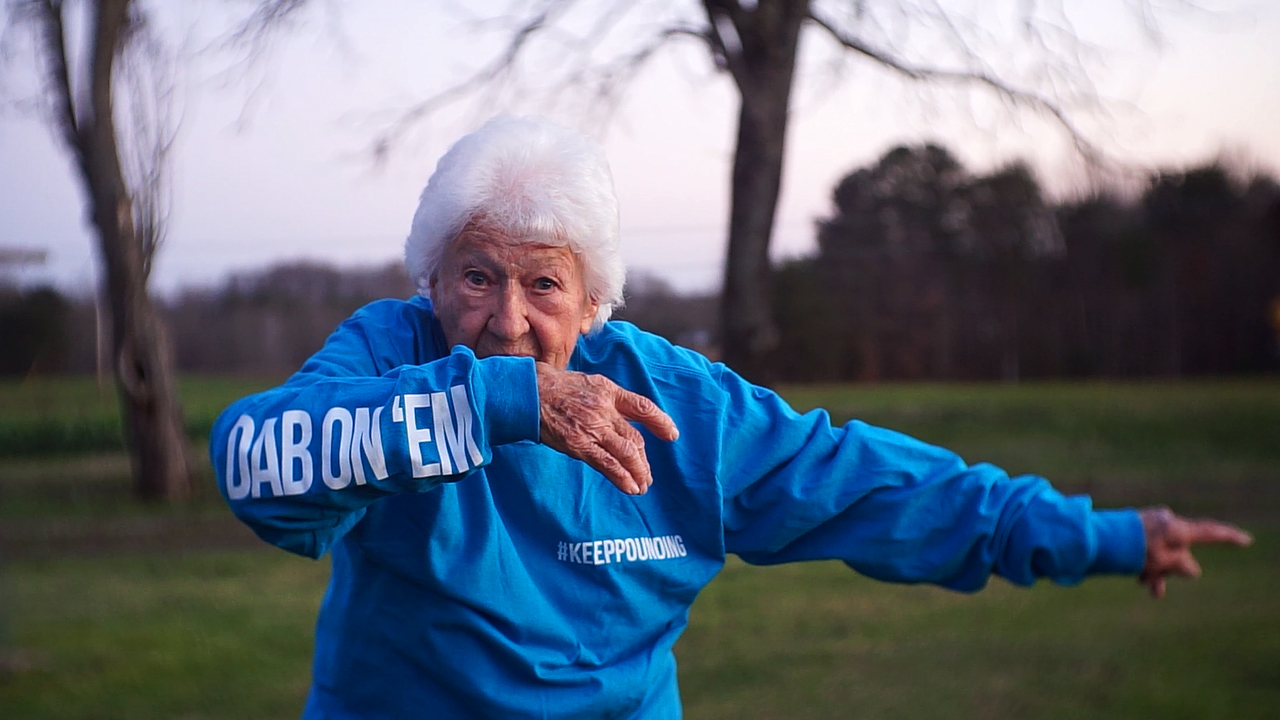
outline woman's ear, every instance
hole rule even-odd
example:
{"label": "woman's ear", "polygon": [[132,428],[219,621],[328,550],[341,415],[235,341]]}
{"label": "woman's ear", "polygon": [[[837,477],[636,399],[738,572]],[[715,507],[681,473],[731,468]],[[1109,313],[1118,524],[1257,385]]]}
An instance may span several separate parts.
{"label": "woman's ear", "polygon": [[591,329],[599,309],[599,303],[592,298],[588,297],[584,308],[584,312],[580,326],[580,334],[584,335],[588,333]]}
{"label": "woman's ear", "polygon": [[436,303],[436,292],[438,281],[438,270],[429,276],[426,287],[426,292],[427,296],[431,301],[434,306]]}

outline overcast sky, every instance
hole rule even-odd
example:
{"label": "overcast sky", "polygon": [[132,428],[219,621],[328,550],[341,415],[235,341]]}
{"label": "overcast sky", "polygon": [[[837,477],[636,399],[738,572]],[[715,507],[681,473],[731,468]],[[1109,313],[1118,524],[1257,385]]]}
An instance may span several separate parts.
{"label": "overcast sky", "polygon": [[[309,259],[344,264],[377,264],[399,257],[418,194],[443,150],[483,115],[510,108],[500,106],[442,116],[396,148],[385,165],[375,169],[364,152],[377,114],[443,87],[465,70],[484,47],[457,17],[426,3],[385,0],[361,3],[317,3],[340,8],[337,18],[315,11],[281,40],[256,73],[234,80],[213,72],[228,63],[199,54],[184,61],[184,120],[177,150],[171,232],[158,260],[153,283],[163,293],[185,285],[212,285],[230,273],[284,260]],[[1094,139],[1116,158],[1147,166],[1178,166],[1205,161],[1223,150],[1243,154],[1273,173],[1280,162],[1280,2],[1231,2],[1224,13],[1172,12],[1160,16],[1161,42],[1152,42],[1125,9],[1098,9],[1123,3],[1078,3],[1071,17],[1081,35],[1101,48],[1092,75],[1107,104],[1107,113],[1076,116]],[[1020,156],[1032,161],[1046,186],[1061,194],[1080,181],[1080,168],[1058,131],[1034,116],[1011,117],[980,97],[941,88],[924,92],[862,62],[833,71],[821,42],[809,35],[803,48],[807,59],[795,93],[784,186],[774,245],[777,256],[801,254],[813,248],[813,220],[830,213],[829,192],[841,176],[899,144],[933,140],[949,146],[971,169],[986,170]],[[724,243],[736,98],[726,78],[713,72],[704,55],[693,45],[657,60],[637,81],[604,137],[621,203],[624,256],[630,266],[655,272],[687,291],[716,285]],[[48,264],[20,272],[23,284],[48,281],[80,292],[96,283],[95,251],[72,165],[37,119],[10,112],[0,117],[0,246],[48,250]],[[224,21],[215,11],[170,3],[165,20],[195,49]],[[11,99],[25,88],[14,64],[4,89]]]}

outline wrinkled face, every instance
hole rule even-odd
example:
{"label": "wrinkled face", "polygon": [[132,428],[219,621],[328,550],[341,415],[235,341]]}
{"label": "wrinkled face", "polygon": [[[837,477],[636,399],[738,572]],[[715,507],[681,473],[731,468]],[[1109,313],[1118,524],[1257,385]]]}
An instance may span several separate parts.
{"label": "wrinkled face", "polygon": [[479,358],[496,355],[530,356],[561,369],[566,368],[579,335],[589,331],[599,305],[588,297],[580,263],[569,247],[515,241],[500,231],[475,221],[469,223],[445,251],[438,273],[429,286],[436,313],[450,346],[461,344],[471,348]]}

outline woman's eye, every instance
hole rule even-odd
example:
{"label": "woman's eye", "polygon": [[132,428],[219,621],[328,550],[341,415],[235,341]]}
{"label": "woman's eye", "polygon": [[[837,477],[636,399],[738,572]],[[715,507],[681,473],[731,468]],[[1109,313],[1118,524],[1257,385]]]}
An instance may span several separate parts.
{"label": "woman's eye", "polygon": [[470,271],[464,274],[464,281],[468,284],[474,286],[481,286],[485,284],[486,280],[485,276],[481,273],[477,271]]}
{"label": "woman's eye", "polygon": [[558,286],[555,281],[547,277],[543,277],[536,280],[534,284],[535,289],[542,291],[549,291],[554,289]]}

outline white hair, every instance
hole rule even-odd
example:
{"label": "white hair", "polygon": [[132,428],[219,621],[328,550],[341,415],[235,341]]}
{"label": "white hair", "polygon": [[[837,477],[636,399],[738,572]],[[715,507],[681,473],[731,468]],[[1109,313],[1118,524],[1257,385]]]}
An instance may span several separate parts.
{"label": "white hair", "polygon": [[602,149],[591,138],[542,118],[498,116],[456,142],[441,159],[422,193],[405,246],[406,267],[420,294],[426,296],[437,274],[446,248],[473,218],[480,218],[518,242],[534,241],[557,246],[568,245],[581,262],[587,295],[600,306],[591,329],[598,329],[622,301],[625,270],[619,251],[619,212],[611,174]]}

